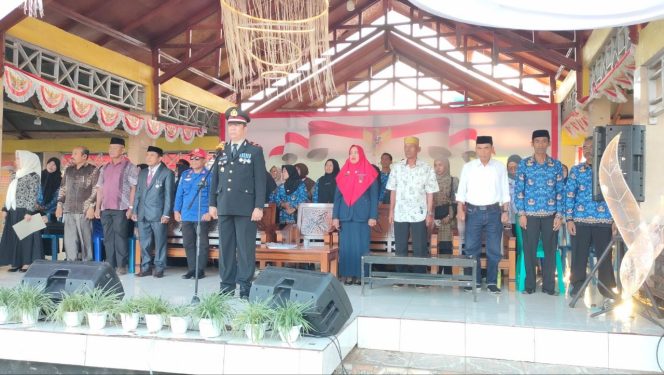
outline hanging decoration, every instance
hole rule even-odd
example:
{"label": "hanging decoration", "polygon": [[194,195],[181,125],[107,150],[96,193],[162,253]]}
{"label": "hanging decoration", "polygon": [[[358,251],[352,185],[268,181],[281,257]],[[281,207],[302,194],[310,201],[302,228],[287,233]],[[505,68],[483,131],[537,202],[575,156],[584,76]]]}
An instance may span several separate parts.
{"label": "hanging decoration", "polygon": [[591,99],[596,99],[604,96],[613,103],[625,103],[628,99],[625,90],[633,88],[635,67],[636,68],[634,53],[635,53],[635,46],[632,45],[621,57],[615,64],[613,68],[606,75],[596,86],[591,89]]}
{"label": "hanging decoration", "polygon": [[28,16],[36,18],[38,17],[43,18],[44,14],[43,7],[43,0],[24,0],[24,14],[28,15]]}
{"label": "hanging decoration", "polygon": [[[257,84],[262,89],[280,81],[285,83],[305,80],[311,100],[322,100],[335,94],[335,90],[328,51],[329,47],[328,16],[329,0],[285,1],[243,0],[220,0],[222,13],[224,35],[230,70],[231,81],[234,86],[245,88]],[[291,97],[302,101],[301,84],[298,88],[289,92]]]}
{"label": "hanging decoration", "polygon": [[23,103],[29,100],[35,94],[43,110],[48,113],[54,113],[60,111],[66,106],[70,118],[77,123],[82,124],[87,123],[96,115],[98,124],[102,130],[109,132],[114,130],[121,122],[125,131],[132,135],[138,135],[143,128],[150,138],[155,139],[159,137],[165,129],[166,140],[173,143],[179,136],[183,143],[188,144],[192,142],[194,137],[200,137],[207,133],[206,129],[192,126],[173,124],[156,120],[126,111],[89,98],[70,89],[20,70],[10,64],[5,64],[3,85],[8,97],[14,102]]}

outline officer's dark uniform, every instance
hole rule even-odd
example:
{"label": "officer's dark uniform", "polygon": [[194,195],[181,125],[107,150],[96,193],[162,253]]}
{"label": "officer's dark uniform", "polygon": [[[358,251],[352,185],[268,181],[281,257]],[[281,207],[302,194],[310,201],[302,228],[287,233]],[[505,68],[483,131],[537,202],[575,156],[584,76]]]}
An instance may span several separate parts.
{"label": "officer's dark uniform", "polygon": [[[226,142],[216,164],[211,168],[211,181],[209,199],[209,205],[218,209],[221,252],[219,272],[221,280],[220,288],[222,292],[234,292],[236,283],[240,284],[240,297],[248,297],[255,268],[255,241],[257,229],[256,223],[251,221],[251,215],[255,207],[263,209],[265,201],[266,173],[263,149],[245,140],[237,148],[237,152],[232,156],[232,142]],[[227,122],[250,122],[249,116],[237,108],[230,108],[226,113]]]}

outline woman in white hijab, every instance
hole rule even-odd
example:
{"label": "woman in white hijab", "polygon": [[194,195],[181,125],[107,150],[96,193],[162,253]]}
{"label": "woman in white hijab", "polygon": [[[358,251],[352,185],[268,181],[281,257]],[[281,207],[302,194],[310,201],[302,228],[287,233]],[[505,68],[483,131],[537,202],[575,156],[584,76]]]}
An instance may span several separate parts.
{"label": "woman in white hijab", "polygon": [[37,155],[28,151],[16,150],[16,172],[8,188],[4,207],[2,209],[2,216],[5,220],[4,228],[0,242],[0,265],[11,265],[9,272],[14,272],[18,271],[25,272],[30,264],[35,260],[43,258],[43,247],[39,231],[19,240],[12,226],[22,220],[30,220],[32,215],[38,211],[37,202],[40,186],[41,163]]}

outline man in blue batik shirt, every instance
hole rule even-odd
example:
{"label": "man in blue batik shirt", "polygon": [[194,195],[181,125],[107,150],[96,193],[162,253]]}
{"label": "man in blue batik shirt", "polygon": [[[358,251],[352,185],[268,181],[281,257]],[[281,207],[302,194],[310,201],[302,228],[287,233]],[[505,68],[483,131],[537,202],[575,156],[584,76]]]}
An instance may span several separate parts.
{"label": "man in blue batik shirt", "polygon": [[543,280],[542,285],[542,292],[552,295],[556,294],[554,281],[555,265],[555,255],[557,240],[557,232],[563,223],[564,205],[563,197],[564,189],[562,164],[546,154],[550,143],[550,136],[548,130],[537,130],[532,133],[532,145],[534,149],[534,155],[521,160],[517,169],[517,177],[515,185],[515,203],[519,216],[519,225],[523,229],[524,243],[524,260],[526,272],[525,288],[524,293],[531,294],[535,292],[536,280],[536,264],[538,243],[541,236],[544,252],[544,257],[542,271]]}
{"label": "man in blue batik shirt", "polygon": [[[586,271],[590,247],[592,245],[598,258],[602,256],[612,237],[612,228],[613,220],[605,201],[594,201],[592,195],[592,167],[593,137],[587,137],[583,145],[583,153],[586,160],[584,163],[574,166],[569,173],[565,197],[566,217],[568,230],[573,239],[572,244],[571,284],[570,295],[574,296],[586,279]],[[598,284],[598,288],[601,294],[608,298],[616,298],[611,290],[616,286],[612,265],[611,254],[599,267],[599,279],[604,287]]]}

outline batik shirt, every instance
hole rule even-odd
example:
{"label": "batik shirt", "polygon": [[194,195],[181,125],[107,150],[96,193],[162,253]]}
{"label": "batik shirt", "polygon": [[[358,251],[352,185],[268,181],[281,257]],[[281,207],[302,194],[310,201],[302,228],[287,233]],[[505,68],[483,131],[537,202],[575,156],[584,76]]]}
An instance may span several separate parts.
{"label": "batik shirt", "polygon": [[605,201],[594,201],[592,195],[592,167],[585,163],[572,167],[569,173],[565,193],[565,212],[566,220],[582,223],[591,224],[612,224],[613,220]]}
{"label": "batik shirt", "polygon": [[416,164],[412,167],[407,165],[406,159],[392,165],[391,172],[386,187],[389,190],[396,192],[396,199],[394,213],[394,220],[397,222],[409,222],[413,223],[425,220],[428,213],[427,198],[427,193],[435,193],[439,191],[438,185],[433,167],[424,161],[417,159]]}
{"label": "batik shirt", "polygon": [[294,223],[297,221],[297,210],[292,214],[288,214],[285,209],[281,207],[281,203],[288,202],[292,208],[297,208],[300,203],[308,202],[308,194],[304,183],[301,183],[296,190],[296,191],[287,196],[284,184],[280,185],[271,196],[269,201],[276,204],[279,209],[279,219],[281,224]]}
{"label": "batik shirt", "polygon": [[515,197],[515,204],[519,215],[536,216],[542,217],[554,215],[564,216],[564,203],[563,198],[564,192],[563,173],[562,164],[558,161],[548,156],[542,164],[537,163],[533,155],[522,160],[518,166],[514,193]]}

